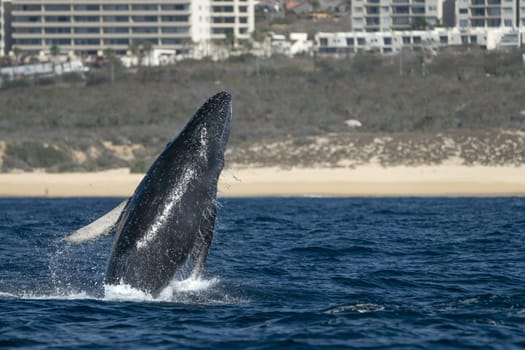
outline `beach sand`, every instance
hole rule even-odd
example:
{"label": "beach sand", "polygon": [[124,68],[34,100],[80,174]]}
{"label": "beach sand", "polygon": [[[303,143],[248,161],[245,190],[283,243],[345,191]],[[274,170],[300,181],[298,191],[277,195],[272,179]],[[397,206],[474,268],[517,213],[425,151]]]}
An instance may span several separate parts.
{"label": "beach sand", "polygon": [[[496,167],[451,165],[411,167],[403,166],[386,168],[374,165],[367,165],[354,168],[296,168],[290,169],[268,168],[230,168],[223,171],[219,187],[219,196],[227,197],[260,196],[525,196],[525,166],[518,167],[508,166]],[[125,197],[131,195],[143,176],[139,174],[130,174],[126,168],[96,173],[73,173],[53,174],[36,172],[32,173],[14,173],[0,174],[0,197]]]}

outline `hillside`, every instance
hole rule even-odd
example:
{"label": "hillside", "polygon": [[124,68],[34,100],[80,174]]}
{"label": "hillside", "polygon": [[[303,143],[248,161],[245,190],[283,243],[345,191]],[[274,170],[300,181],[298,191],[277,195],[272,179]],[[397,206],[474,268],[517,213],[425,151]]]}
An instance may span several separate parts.
{"label": "hillside", "polygon": [[[258,164],[288,166],[320,164],[331,166],[349,166],[370,160],[386,165],[442,162],[452,158],[468,164],[524,164],[525,98],[525,73],[520,52],[492,53],[472,50],[468,53],[442,52],[422,69],[420,55],[416,53],[384,58],[365,54],[338,60],[311,58],[290,59],[277,57],[264,60],[246,56],[225,62],[187,61],[160,68],[141,68],[134,73],[118,68],[114,83],[110,81],[107,68],[93,71],[84,79],[70,75],[57,81],[14,82],[0,90],[0,157],[3,170],[44,168],[50,171],[88,171],[127,166],[142,172],[169,140],[173,138],[206,97],[220,90],[231,91],[234,101],[234,118],[228,164]],[[362,127],[353,130],[344,123],[350,119],[360,120]]]}

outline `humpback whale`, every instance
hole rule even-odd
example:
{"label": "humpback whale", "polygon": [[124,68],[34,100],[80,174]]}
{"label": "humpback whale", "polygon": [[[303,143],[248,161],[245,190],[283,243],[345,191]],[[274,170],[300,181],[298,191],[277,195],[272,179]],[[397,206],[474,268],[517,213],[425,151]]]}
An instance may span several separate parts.
{"label": "humpback whale", "polygon": [[106,285],[126,284],[157,297],[183,267],[190,266],[192,277],[198,277],[202,274],[212,240],[216,216],[216,209],[217,182],[224,165],[224,155],[229,136],[231,119],[231,96],[226,92],[220,92],[207,100],[194,115],[176,138],[167,145],[165,149],[151,166],[131,197],[103,216],[90,224],[68,235],[65,239],[74,243],[84,242],[108,233],[115,227],[115,236],[104,279]]}

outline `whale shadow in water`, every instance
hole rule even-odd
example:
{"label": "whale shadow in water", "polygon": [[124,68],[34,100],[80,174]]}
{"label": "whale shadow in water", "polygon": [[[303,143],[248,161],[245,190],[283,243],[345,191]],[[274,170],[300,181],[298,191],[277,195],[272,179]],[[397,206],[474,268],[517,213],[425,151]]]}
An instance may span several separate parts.
{"label": "whale shadow in water", "polygon": [[220,92],[207,100],[195,114],[176,138],[169,143],[147,172],[131,197],[103,216],[90,224],[68,235],[66,239],[73,243],[81,243],[98,237],[116,229],[111,253],[105,275],[105,285],[126,284],[157,297],[180,270],[190,264],[191,276],[197,278],[202,274],[213,236],[217,207],[216,200],[218,180],[224,165],[224,155],[229,136],[232,110],[230,93]]}

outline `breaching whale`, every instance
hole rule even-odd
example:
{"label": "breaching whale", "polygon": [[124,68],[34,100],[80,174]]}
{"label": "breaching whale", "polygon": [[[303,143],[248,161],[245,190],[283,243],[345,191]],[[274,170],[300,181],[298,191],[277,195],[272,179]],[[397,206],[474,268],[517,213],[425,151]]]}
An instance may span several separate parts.
{"label": "breaching whale", "polygon": [[198,277],[202,274],[213,235],[216,216],[216,200],[218,179],[224,164],[224,155],[229,136],[231,119],[231,95],[225,92],[221,92],[208,99],[190,120],[177,137],[169,144],[151,166],[131,197],[94,222],[68,235],[65,239],[75,243],[83,242],[107,233],[116,228],[112,249],[105,275],[105,285],[125,284],[156,296],[163,290],[184,266],[191,266],[191,276]]}

